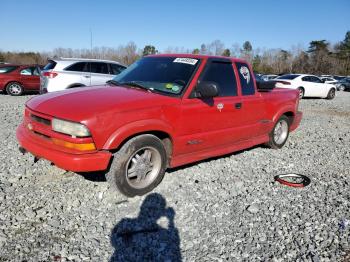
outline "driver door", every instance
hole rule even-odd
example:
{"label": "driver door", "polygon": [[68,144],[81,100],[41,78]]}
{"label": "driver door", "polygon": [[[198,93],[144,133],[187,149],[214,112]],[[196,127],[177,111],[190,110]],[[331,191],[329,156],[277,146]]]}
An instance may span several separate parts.
{"label": "driver door", "polygon": [[181,154],[191,153],[195,151],[207,150],[211,148],[215,148],[235,143],[243,139],[243,132],[240,132],[242,126],[240,125],[242,116],[240,111],[241,105],[241,99],[238,95],[237,88],[237,82],[232,62],[228,59],[209,59],[205,68],[199,78],[198,82],[204,81],[213,82],[218,86],[219,94],[217,97],[204,99],[202,98],[187,98],[183,100],[181,116],[181,127],[180,131],[178,153]]}

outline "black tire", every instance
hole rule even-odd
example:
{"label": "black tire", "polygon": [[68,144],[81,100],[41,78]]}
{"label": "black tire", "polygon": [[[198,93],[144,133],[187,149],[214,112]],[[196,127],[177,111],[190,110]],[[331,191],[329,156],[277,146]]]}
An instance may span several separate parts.
{"label": "black tire", "polygon": [[298,88],[299,92],[299,99],[302,99],[304,97],[305,91],[303,87],[300,87]]}
{"label": "black tire", "polygon": [[334,88],[331,88],[328,93],[326,98],[327,100],[331,100],[335,98],[335,92],[336,92]]}
{"label": "black tire", "polygon": [[[106,174],[106,179],[109,183],[111,188],[115,190],[116,189],[124,195],[128,197],[133,197],[137,195],[141,196],[153,190],[162,180],[164,176],[167,163],[167,156],[166,151],[162,142],[158,137],[148,134],[137,136],[128,141],[121,147],[119,151],[114,154],[110,169]],[[151,156],[146,156],[149,152],[145,151],[151,151]],[[130,174],[136,174],[136,176],[130,177]],[[132,160],[141,162],[137,164]],[[137,154],[140,152],[141,156]],[[151,163],[152,161],[157,163]],[[144,170],[149,170],[145,172]]]}
{"label": "black tire", "polygon": [[22,95],[24,90],[23,87],[20,83],[16,82],[11,82],[6,85],[6,90],[7,94],[8,94],[12,96],[18,96]]}
{"label": "black tire", "polygon": [[[279,149],[283,147],[287,140],[289,136],[290,119],[287,116],[283,115],[278,119],[278,120],[269,135],[269,141],[267,144],[270,148],[275,149]],[[279,126],[280,123],[283,123],[283,128],[288,128],[282,132],[287,132],[280,138],[282,139],[276,139],[275,133],[279,131],[275,130],[280,127]]]}

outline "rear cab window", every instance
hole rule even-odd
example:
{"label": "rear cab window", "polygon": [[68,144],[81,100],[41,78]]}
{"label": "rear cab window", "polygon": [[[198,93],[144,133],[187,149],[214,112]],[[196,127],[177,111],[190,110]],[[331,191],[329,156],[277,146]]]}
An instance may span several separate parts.
{"label": "rear cab window", "polygon": [[239,62],[237,62],[235,63],[237,68],[240,81],[241,85],[241,89],[242,93],[243,96],[250,95],[254,95],[255,93],[255,88],[254,81],[252,75],[253,75],[249,68],[249,66],[245,63]]}

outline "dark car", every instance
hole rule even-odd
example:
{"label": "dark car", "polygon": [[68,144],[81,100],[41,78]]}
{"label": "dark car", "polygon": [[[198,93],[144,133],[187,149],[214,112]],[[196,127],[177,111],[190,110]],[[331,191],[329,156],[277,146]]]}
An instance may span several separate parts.
{"label": "dark car", "polygon": [[348,77],[346,78],[344,78],[338,82],[337,87],[338,90],[343,91],[350,91],[350,78]]}
{"label": "dark car", "polygon": [[2,64],[0,67],[0,91],[4,91],[9,94],[15,96],[22,95],[24,91],[39,91],[40,87],[40,67],[37,65],[22,65],[6,64]]}

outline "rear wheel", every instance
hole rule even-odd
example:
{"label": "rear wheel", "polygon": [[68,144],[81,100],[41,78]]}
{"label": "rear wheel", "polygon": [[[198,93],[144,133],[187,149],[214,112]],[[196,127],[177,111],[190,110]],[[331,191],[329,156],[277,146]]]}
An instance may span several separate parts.
{"label": "rear wheel", "polygon": [[305,91],[303,87],[300,87],[298,88],[299,92],[299,99],[302,99],[304,97]]}
{"label": "rear wheel", "polygon": [[329,91],[327,96],[326,99],[330,100],[334,99],[335,95],[335,89],[333,88],[332,87]]}
{"label": "rear wheel", "polygon": [[344,85],[340,85],[338,89],[340,91],[344,91],[345,90],[345,86]]}
{"label": "rear wheel", "polygon": [[12,82],[8,84],[7,83],[6,90],[6,91],[9,95],[14,96],[19,96],[23,94],[23,89],[22,85],[17,82]]}
{"label": "rear wheel", "polygon": [[287,140],[289,135],[289,118],[284,115],[279,118],[279,119],[272,130],[269,135],[270,138],[268,144],[269,147],[274,149],[278,149],[283,147]]}
{"label": "rear wheel", "polygon": [[132,197],[138,195],[143,195],[151,191],[160,183],[164,176],[167,162],[167,156],[166,151],[162,142],[160,139],[153,135],[146,134],[135,137],[126,142],[116,154],[115,152],[109,172],[106,174],[106,178],[112,188],[119,190],[123,194],[129,197]]}

